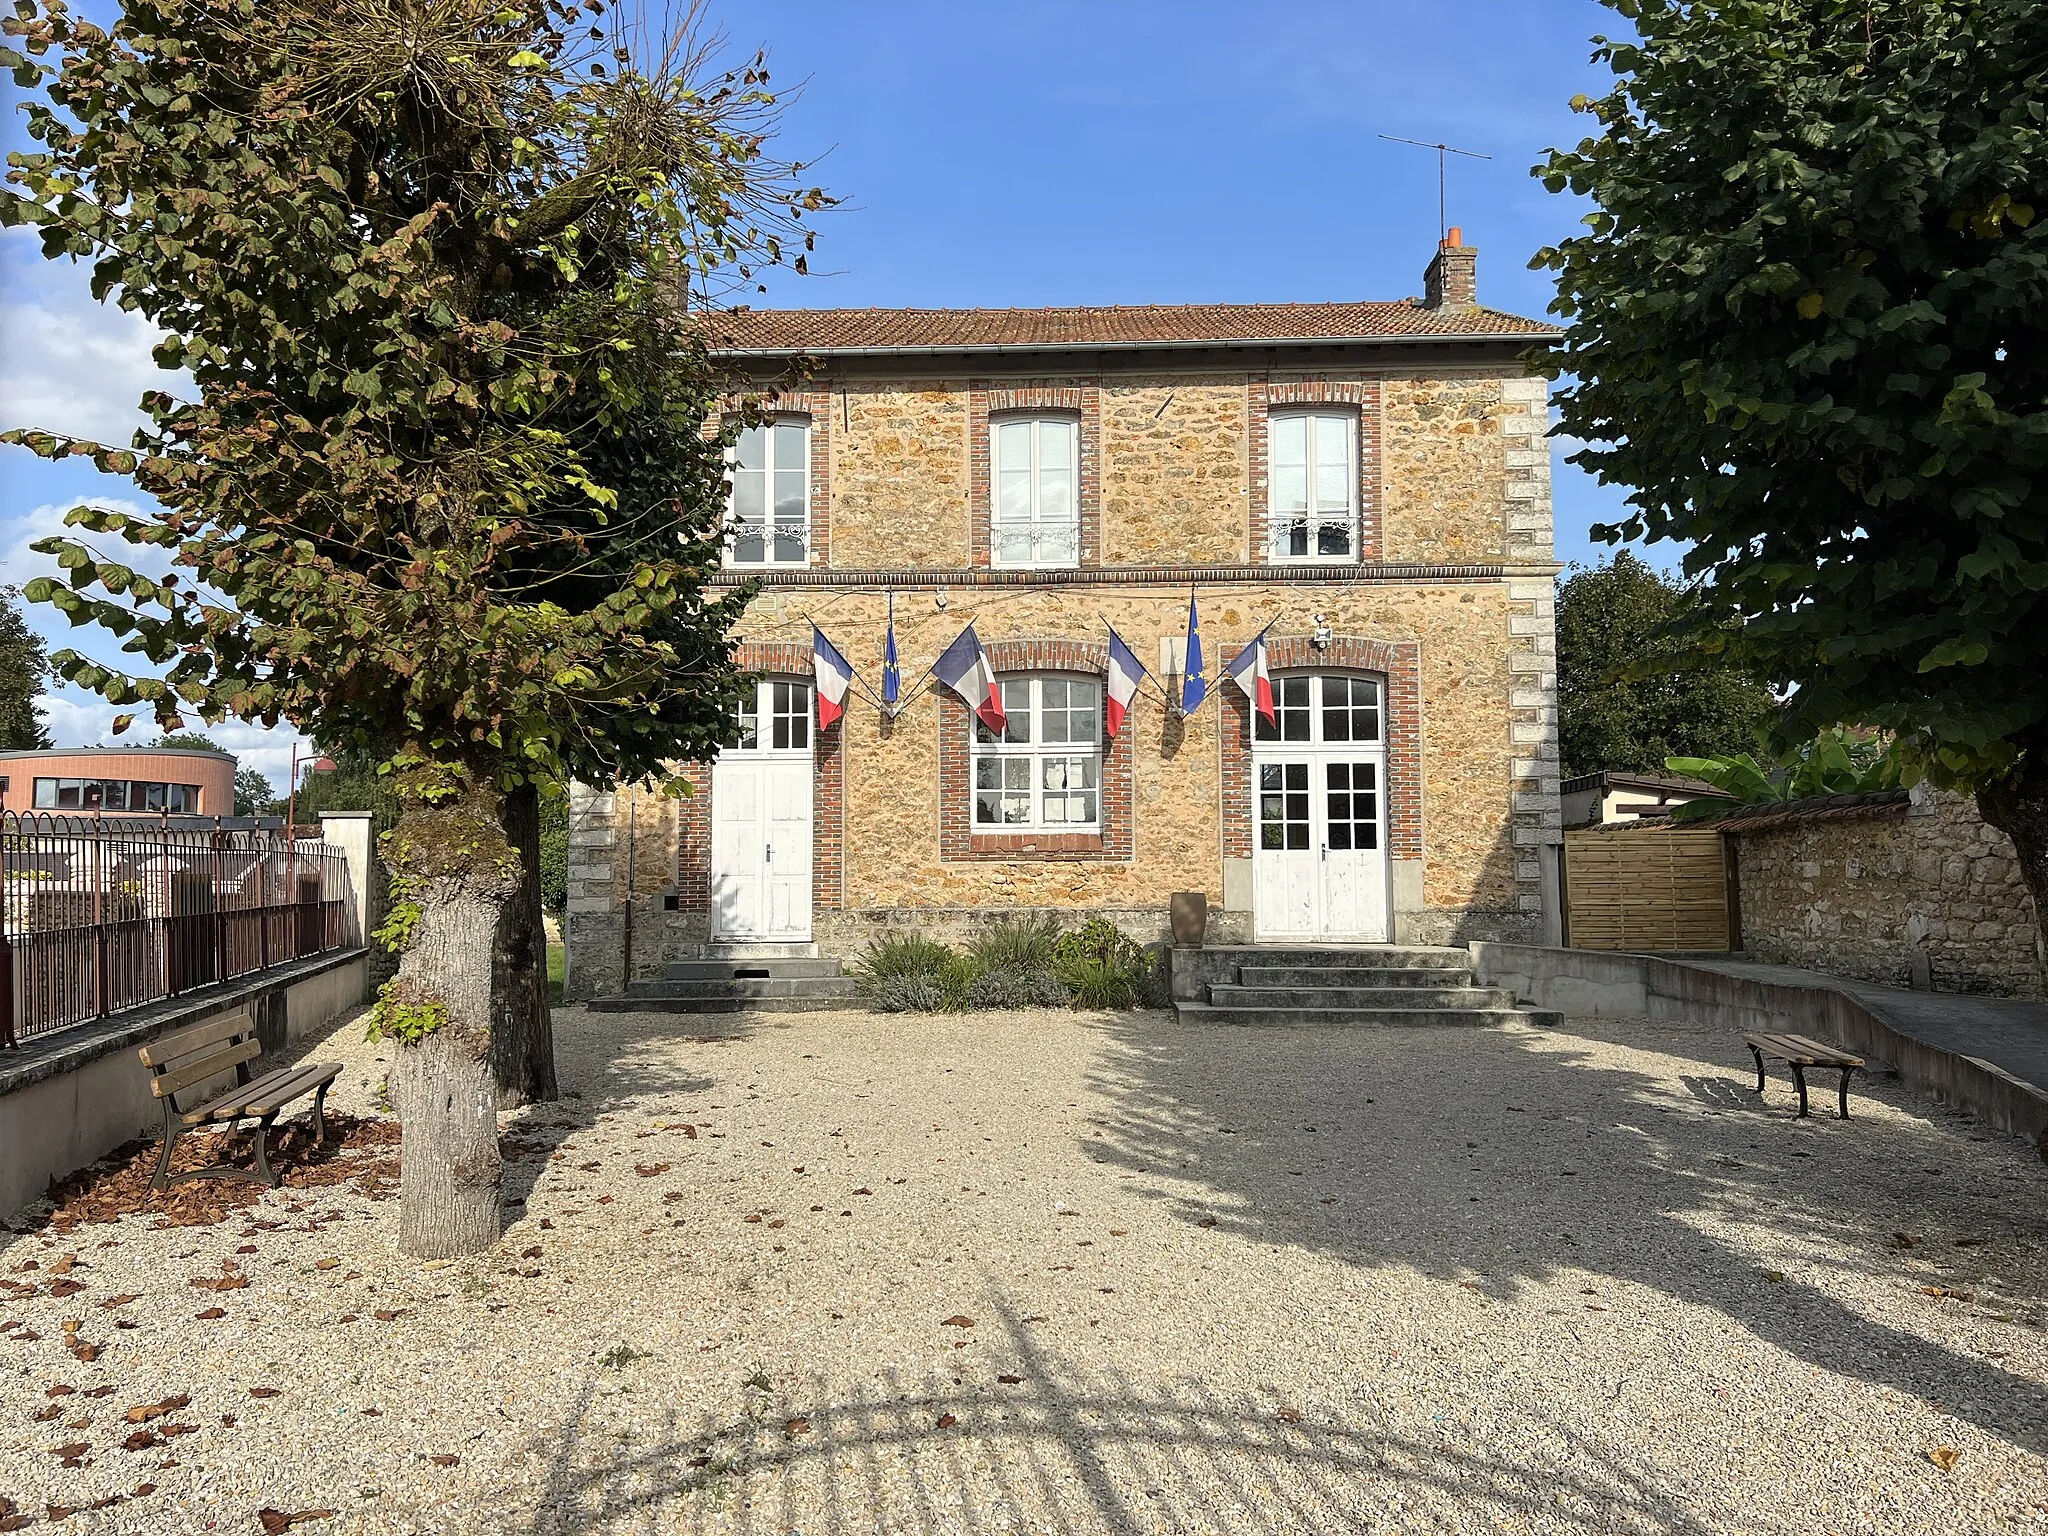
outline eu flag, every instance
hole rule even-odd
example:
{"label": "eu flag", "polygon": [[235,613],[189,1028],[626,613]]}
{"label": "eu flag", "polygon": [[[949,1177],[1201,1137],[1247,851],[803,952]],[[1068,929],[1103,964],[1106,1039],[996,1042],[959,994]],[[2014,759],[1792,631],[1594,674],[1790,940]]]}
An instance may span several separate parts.
{"label": "eu flag", "polygon": [[889,618],[885,644],[882,677],[882,689],[884,702],[893,709],[898,699],[900,691],[900,672],[897,647],[893,624],[893,592],[889,598]]}
{"label": "eu flag", "polygon": [[1186,634],[1186,653],[1181,705],[1183,714],[1192,714],[1203,704],[1208,690],[1195,599],[1191,592]]}

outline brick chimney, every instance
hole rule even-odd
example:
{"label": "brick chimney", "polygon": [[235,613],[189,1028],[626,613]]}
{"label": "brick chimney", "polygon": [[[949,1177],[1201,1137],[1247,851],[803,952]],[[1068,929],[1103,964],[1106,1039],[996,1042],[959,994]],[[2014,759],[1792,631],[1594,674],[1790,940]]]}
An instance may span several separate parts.
{"label": "brick chimney", "polygon": [[1425,307],[1433,309],[1476,305],[1476,248],[1463,245],[1461,227],[1451,227],[1425,272]]}

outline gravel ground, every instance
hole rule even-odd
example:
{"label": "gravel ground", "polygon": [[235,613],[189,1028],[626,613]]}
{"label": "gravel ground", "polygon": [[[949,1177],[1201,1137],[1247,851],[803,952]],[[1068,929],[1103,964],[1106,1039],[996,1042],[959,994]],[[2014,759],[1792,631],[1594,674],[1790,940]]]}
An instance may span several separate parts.
{"label": "gravel ground", "polygon": [[[563,1084],[580,1096],[511,1117],[510,1230],[492,1255],[438,1268],[395,1256],[396,1203],[347,1186],[273,1193],[219,1225],[154,1230],[148,1216],[0,1238],[0,1492],[42,1530],[47,1508],[128,1498],[69,1518],[65,1531],[247,1531],[302,1515],[301,1532],[1480,1532],[1980,1533],[2048,1530],[2048,1170],[2023,1149],[1881,1079],[1857,1097],[1855,1121],[1793,1120],[1783,1079],[1757,1104],[1741,1042],[1720,1032],[1614,1020],[1488,1030],[1274,1031],[1048,1013],[901,1020],[854,1013],[702,1020],[559,1012]],[[339,1106],[370,1114],[381,1066],[352,1021],[312,1052],[348,1061]],[[190,1428],[130,1452],[130,1406],[190,1397],[145,1428]],[[65,1318],[101,1349],[88,1364],[62,1347]],[[46,1294],[67,1252],[76,1293]],[[215,1293],[190,1282],[226,1273],[251,1283]]]}

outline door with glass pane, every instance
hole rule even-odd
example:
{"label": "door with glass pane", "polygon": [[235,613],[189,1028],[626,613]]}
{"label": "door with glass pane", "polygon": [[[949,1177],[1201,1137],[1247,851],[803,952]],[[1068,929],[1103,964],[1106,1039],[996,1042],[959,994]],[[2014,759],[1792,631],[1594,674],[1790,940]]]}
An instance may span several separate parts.
{"label": "door with glass pane", "polygon": [[1383,695],[1378,679],[1340,674],[1294,674],[1274,678],[1278,722],[1270,724],[1256,714],[1253,754],[1254,928],[1257,938],[1275,940],[1338,939],[1384,942],[1389,936],[1385,837],[1385,773]]}
{"label": "door with glass pane", "polygon": [[811,937],[813,772],[811,755],[812,693],[808,682],[770,679],[757,684],[738,706],[733,742],[721,751],[713,770],[711,887],[712,933],[717,939],[792,942],[806,941]]}

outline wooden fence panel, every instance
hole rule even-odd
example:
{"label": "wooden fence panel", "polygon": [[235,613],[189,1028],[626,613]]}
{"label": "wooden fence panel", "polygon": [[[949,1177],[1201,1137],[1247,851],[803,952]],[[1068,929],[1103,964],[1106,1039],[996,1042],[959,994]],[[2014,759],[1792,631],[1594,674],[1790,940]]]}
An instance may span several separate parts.
{"label": "wooden fence panel", "polygon": [[1565,832],[1565,885],[1568,945],[1584,949],[1651,951],[1727,951],[1732,947],[1723,834],[1710,828],[1633,827],[1620,831],[1574,830]]}

